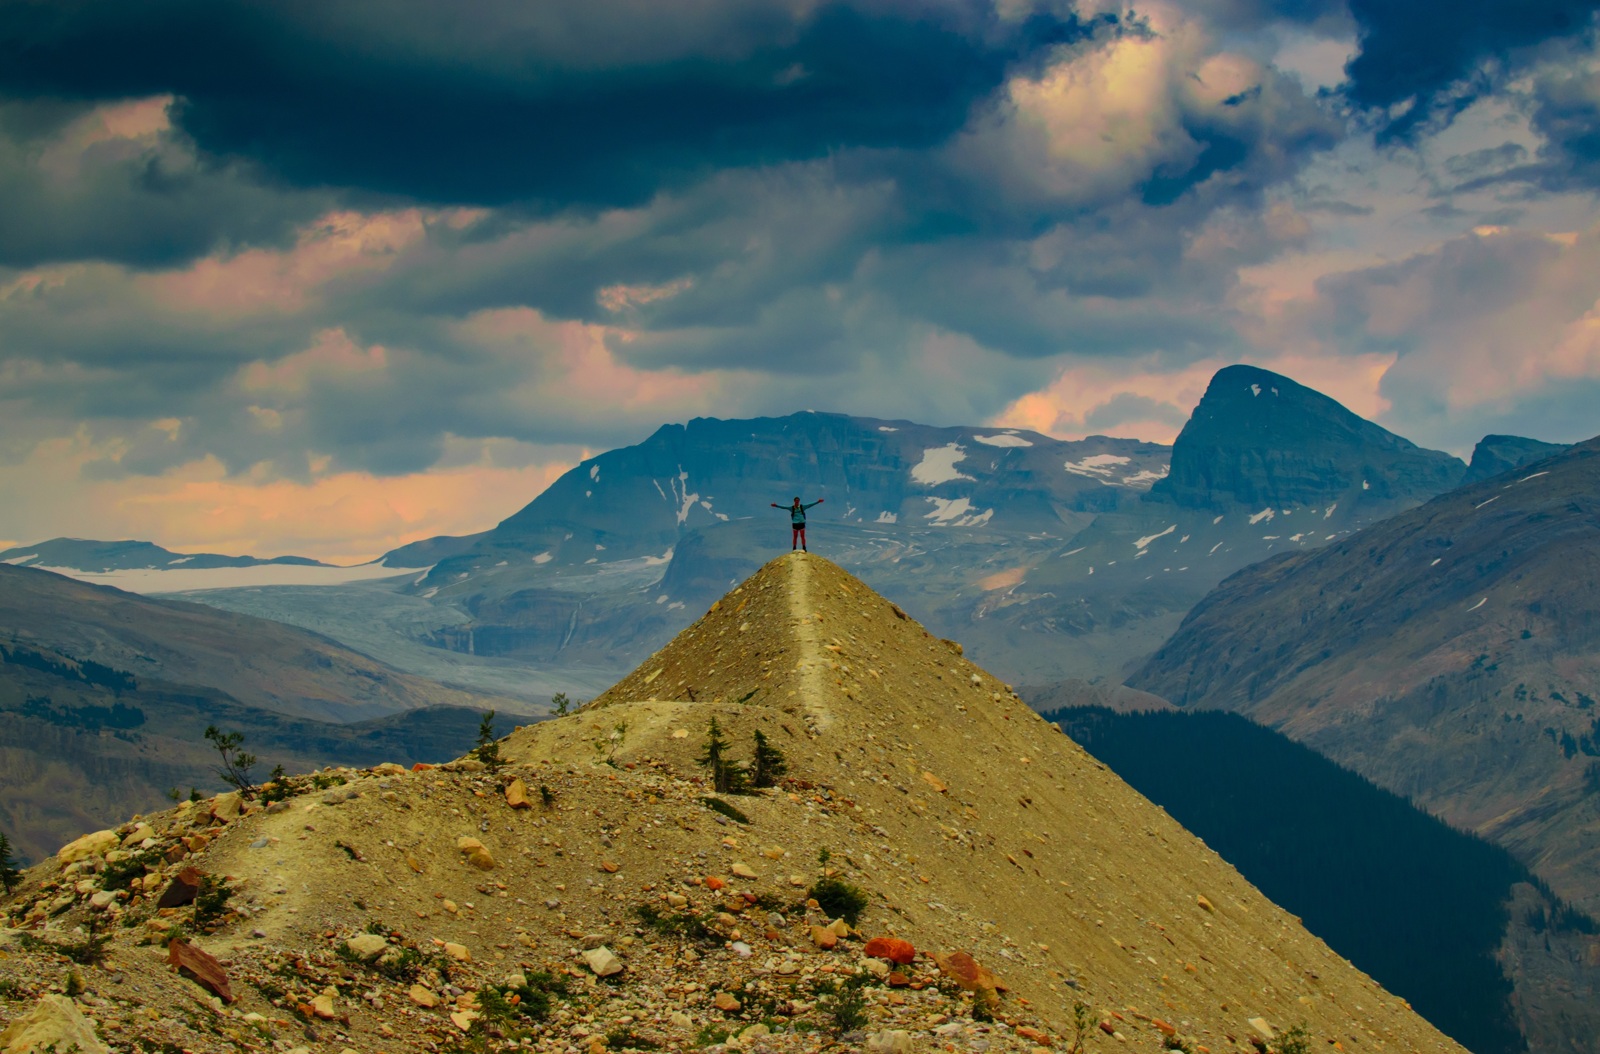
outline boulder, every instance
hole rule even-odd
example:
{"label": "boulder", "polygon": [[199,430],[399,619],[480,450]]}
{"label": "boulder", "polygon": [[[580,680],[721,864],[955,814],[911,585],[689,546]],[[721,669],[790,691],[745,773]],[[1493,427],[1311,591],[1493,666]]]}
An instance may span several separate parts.
{"label": "boulder", "polygon": [[910,942],[895,937],[875,937],[868,941],[863,951],[866,956],[887,961],[899,965],[908,965],[915,960],[916,950]]}
{"label": "boulder", "polygon": [[334,1020],[338,1016],[334,1007],[332,998],[324,993],[313,998],[310,1005],[314,1016],[323,1020]]}
{"label": "boulder", "polygon": [[910,1032],[899,1029],[887,1030],[887,1029],[868,1035],[866,1042],[866,1049],[877,1054],[908,1054],[912,1049],[912,1038]]}
{"label": "boulder", "polygon": [[84,835],[67,844],[58,852],[57,857],[62,864],[66,864],[92,857],[99,857],[117,847],[120,841],[114,830],[103,830]]}
{"label": "boulder", "polygon": [[470,950],[466,946],[451,942],[446,942],[443,946],[443,951],[450,959],[462,962],[468,962],[472,961]]}
{"label": "boulder", "polygon": [[608,977],[623,971],[623,964],[611,950],[603,945],[583,952],[582,956],[590,969],[597,977]]}
{"label": "boulder", "polygon": [[365,960],[374,959],[382,955],[389,947],[388,942],[383,936],[369,933],[365,933],[351,937],[345,941],[345,947],[358,958]]}
{"label": "boulder", "polygon": [[505,797],[507,805],[514,809],[529,809],[532,805],[526,784],[521,778],[515,778],[505,789]]}
{"label": "boulder", "polygon": [[734,862],[730,868],[731,872],[736,876],[748,879],[759,879],[758,874],[746,864],[742,862]]}
{"label": "boulder", "polygon": [[219,822],[228,823],[238,818],[242,809],[242,798],[239,792],[235,791],[218,795],[212,800],[210,808],[210,815]]}
{"label": "boulder", "polygon": [[15,1019],[0,1034],[0,1052],[7,1054],[35,1054],[47,1051],[77,1051],[81,1054],[111,1054],[110,1048],[98,1038],[91,1023],[78,1009],[72,999],[61,995],[43,995],[28,1013]]}
{"label": "boulder", "polygon": [[413,1003],[424,1008],[433,1008],[439,1006],[439,999],[431,990],[419,984],[413,984],[408,991],[408,996]]}
{"label": "boulder", "polygon": [[193,903],[197,897],[203,874],[197,868],[187,867],[174,877],[157,902],[158,909],[181,907]]}
{"label": "boulder", "polygon": [[714,997],[713,1004],[717,1009],[727,1013],[736,1012],[741,1009],[742,1004],[739,999],[729,992],[720,992]]}
{"label": "boulder", "polygon": [[188,976],[227,1004],[233,1002],[234,998],[226,971],[216,958],[195,945],[175,938],[168,945],[168,964],[176,967],[181,974]]}

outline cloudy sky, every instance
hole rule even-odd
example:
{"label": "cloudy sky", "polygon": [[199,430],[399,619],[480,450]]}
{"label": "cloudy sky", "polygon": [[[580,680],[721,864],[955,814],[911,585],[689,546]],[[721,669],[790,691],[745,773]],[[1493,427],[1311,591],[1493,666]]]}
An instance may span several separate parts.
{"label": "cloudy sky", "polygon": [[484,0],[465,9],[442,0],[0,0],[0,542],[71,536],[151,538],[176,549],[367,558],[416,537],[481,530],[519,507],[584,454],[641,439],[662,422],[822,409],[948,424],[1008,423],[1070,438],[1096,432],[1170,441],[1216,367],[1245,360],[1292,375],[1420,443],[1464,453],[1487,431],[1572,441],[1600,432],[1600,73],[1595,0],[1192,0],[1129,5],[1100,0]]}

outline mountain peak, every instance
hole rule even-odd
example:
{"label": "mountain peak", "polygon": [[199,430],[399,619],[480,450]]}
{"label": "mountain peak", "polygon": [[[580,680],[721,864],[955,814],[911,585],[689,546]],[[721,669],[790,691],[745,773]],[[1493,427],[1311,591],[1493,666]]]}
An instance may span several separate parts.
{"label": "mountain peak", "polygon": [[1152,487],[1151,498],[1214,509],[1237,505],[1293,508],[1346,500],[1351,503],[1398,502],[1413,505],[1456,484],[1465,466],[1449,454],[1424,449],[1355,414],[1331,397],[1270,371],[1243,364],[1219,369],[1174,444],[1169,477]]}

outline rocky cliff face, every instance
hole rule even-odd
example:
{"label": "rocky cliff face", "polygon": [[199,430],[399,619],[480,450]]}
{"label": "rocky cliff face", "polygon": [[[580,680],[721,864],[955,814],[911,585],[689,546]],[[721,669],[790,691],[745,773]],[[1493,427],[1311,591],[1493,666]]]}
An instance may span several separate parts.
{"label": "rocky cliff face", "polygon": [[1516,436],[1487,435],[1475,447],[1462,484],[1475,483],[1520,468],[1529,463],[1557,454],[1568,447],[1563,444],[1554,444]]}
{"label": "rocky cliff face", "polygon": [[1452,822],[1506,846],[1561,894],[1592,913],[1600,909],[1600,690],[1600,612],[1600,441],[1593,440],[1519,470],[1457,490],[1316,552],[1289,554],[1233,575],[1193,610],[1178,631],[1128,683],[1182,705],[1239,711],[1301,741]]}
{"label": "rocky cliff face", "polygon": [[[598,700],[571,716],[520,730],[499,745],[503,769],[468,760],[437,769],[322,772],[322,788],[296,779],[271,806],[222,797],[87,837],[29,874],[5,910],[33,933],[0,962],[0,1006],[18,1016],[66,966],[60,954],[78,926],[106,917],[105,969],[85,970],[86,1009],[107,1036],[140,1045],[266,1050],[276,1041],[404,1051],[464,1043],[482,1050],[683,1047],[726,1039],[775,1051],[906,1050],[933,1044],[997,1051],[1148,1049],[1304,1049],[1334,1044],[1432,1052],[1462,1049],[1304,930],[1199,842],[1036,715],[1000,682],[835,565],[815,557],[785,557],[769,564]],[[715,795],[707,766],[715,721],[726,758],[750,762],[757,731],[786,756],[788,770],[776,786],[744,795]],[[139,940],[159,940],[177,972]],[[204,912],[184,901],[204,888]]]}
{"label": "rocky cliff face", "polygon": [[1174,445],[1170,474],[1151,489],[1151,501],[1169,500],[1178,507],[1229,513],[1240,507],[1282,509],[1342,506],[1347,515],[1387,515],[1398,505],[1417,504],[1458,484],[1465,469],[1459,459],[1438,451],[1426,450],[1354,414],[1333,399],[1271,371],[1236,364],[1218,371]]}

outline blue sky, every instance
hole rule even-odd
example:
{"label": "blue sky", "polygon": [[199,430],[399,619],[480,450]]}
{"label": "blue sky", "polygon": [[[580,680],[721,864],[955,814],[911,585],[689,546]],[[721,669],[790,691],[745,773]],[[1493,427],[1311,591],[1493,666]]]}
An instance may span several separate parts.
{"label": "blue sky", "polygon": [[1600,432],[1600,80],[1594,2],[1203,2],[1130,6],[1117,3],[637,0],[459,5],[162,0],[145,4],[0,2],[0,541],[63,535],[151,537],[172,547],[361,558],[421,536],[479,530],[511,512],[585,452],[637,440],[663,421],[821,409],[948,423],[1007,423],[1069,437],[1097,432],[1169,440],[1217,367],[1242,360],[1286,372],[1418,442],[1463,453],[1489,431],[1571,441]]}

